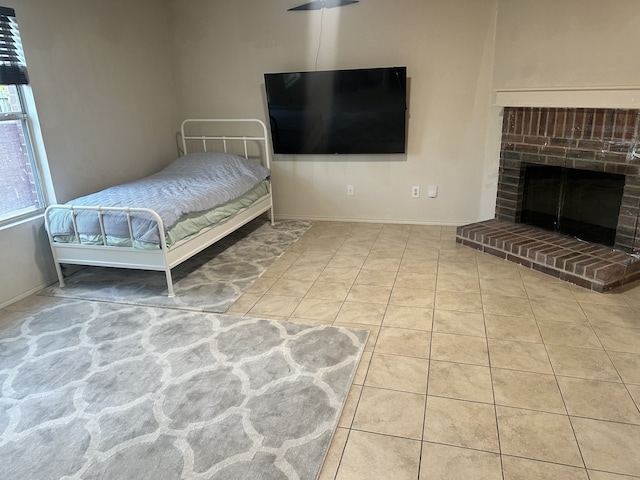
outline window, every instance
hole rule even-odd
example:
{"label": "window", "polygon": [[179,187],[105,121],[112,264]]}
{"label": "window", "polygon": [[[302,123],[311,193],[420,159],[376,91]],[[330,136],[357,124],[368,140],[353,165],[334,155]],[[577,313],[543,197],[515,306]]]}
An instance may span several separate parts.
{"label": "window", "polygon": [[2,115],[0,119],[0,224],[42,210],[44,206],[43,198],[35,165],[27,127],[27,119],[19,87],[15,85],[0,85],[0,111]]}
{"label": "window", "polygon": [[22,51],[22,47],[13,9],[0,7],[0,226],[41,212],[45,206],[36,163],[29,132],[29,117],[25,102],[24,87],[29,81]]}

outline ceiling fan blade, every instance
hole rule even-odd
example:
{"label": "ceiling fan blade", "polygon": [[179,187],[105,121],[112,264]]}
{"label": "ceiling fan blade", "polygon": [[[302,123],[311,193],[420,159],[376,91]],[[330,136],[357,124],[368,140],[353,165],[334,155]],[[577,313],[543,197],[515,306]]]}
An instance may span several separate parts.
{"label": "ceiling fan blade", "polygon": [[288,9],[288,11],[314,10],[318,10],[323,8],[325,2],[321,0],[316,0],[311,2]]}
{"label": "ceiling fan blade", "polygon": [[332,8],[351,4],[360,2],[358,0],[314,0],[314,1],[288,9],[288,11],[315,10],[319,10],[323,8]]}
{"label": "ceiling fan blade", "polygon": [[325,7],[330,8],[338,7],[356,3],[359,3],[359,0],[325,0]]}

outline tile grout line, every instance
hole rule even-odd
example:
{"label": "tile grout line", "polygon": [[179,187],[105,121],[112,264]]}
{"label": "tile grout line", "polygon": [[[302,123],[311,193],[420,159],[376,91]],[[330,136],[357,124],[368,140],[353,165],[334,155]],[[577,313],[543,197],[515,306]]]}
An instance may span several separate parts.
{"label": "tile grout line", "polygon": [[[548,361],[551,367],[556,385],[560,394],[569,424],[577,447],[581,458],[583,469],[589,479],[589,476],[584,456],[570,415],[566,403],[565,397],[562,392],[562,390],[558,381],[558,375],[552,361],[548,351],[547,345],[542,334],[539,323],[534,311],[528,291],[527,294],[527,300],[537,327]],[[526,285],[523,278],[523,282],[526,292]],[[519,270],[521,277],[522,279],[522,271]],[[572,291],[572,295],[575,297]]]}
{"label": "tile grout line", "polygon": [[432,362],[433,328],[434,330],[436,300],[439,265],[442,243],[442,228],[440,231],[440,241],[438,251],[438,259],[436,263],[436,274],[435,272],[436,279],[434,283],[434,294],[433,305],[431,311],[431,321],[430,342],[428,356],[428,364],[425,395],[425,402],[423,418],[422,433],[422,440],[420,444],[420,452],[418,462],[418,480],[420,480],[422,471],[423,459],[425,452],[425,439],[424,434],[427,422],[427,406],[429,395],[429,387]]}
{"label": "tile grout line", "polygon": [[[496,427],[496,431],[498,446],[498,456],[500,464],[501,478],[504,480],[505,471],[504,466],[504,461],[502,449],[502,444],[500,434],[499,422],[497,410],[498,409],[493,378],[493,368],[491,362],[491,355],[489,345],[489,338],[486,321],[486,314],[485,310],[484,297],[482,293],[482,287],[480,279],[480,273],[478,269],[478,279],[480,290],[480,295],[482,311],[482,315],[485,335],[485,343],[487,351],[487,357],[493,401],[493,408]],[[476,260],[476,267],[477,265],[477,258]]]}

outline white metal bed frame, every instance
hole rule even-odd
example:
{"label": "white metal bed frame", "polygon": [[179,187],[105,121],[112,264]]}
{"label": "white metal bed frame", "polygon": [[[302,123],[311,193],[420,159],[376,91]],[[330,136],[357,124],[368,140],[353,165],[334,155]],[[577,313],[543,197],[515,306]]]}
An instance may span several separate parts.
{"label": "white metal bed frame", "polygon": [[[263,213],[269,211],[271,225],[274,225],[273,199],[270,186],[269,193],[235,214],[180,241],[170,247],[166,243],[162,219],[154,210],[146,208],[112,207],[95,207],[75,206],[71,204],[49,206],[45,212],[45,223],[48,234],[60,287],[66,286],[60,264],[71,264],[160,271],[164,271],[166,276],[168,296],[173,298],[174,292],[171,269],[223,238]],[[224,152],[228,152],[228,144],[242,141],[245,158],[249,158],[248,144],[258,142],[262,164],[270,169],[270,150],[266,125],[259,119],[187,119],[182,122],[180,129],[183,155],[188,153],[187,142],[196,141],[202,144],[202,150],[206,152],[211,142],[222,143]],[[103,215],[108,212],[125,212],[127,219],[131,244],[133,245],[133,232],[131,224],[131,215],[137,212],[142,212],[151,216],[158,223],[160,242],[158,249],[147,250],[131,247],[110,246],[106,244]],[[76,216],[79,211],[96,211],[103,239],[103,245],[89,245],[80,243],[80,237],[77,227]],[[259,125],[262,131],[262,135],[188,135],[188,127],[198,124],[240,124],[240,128]],[[71,210],[76,243],[55,242],[49,228],[50,214],[57,209]]]}

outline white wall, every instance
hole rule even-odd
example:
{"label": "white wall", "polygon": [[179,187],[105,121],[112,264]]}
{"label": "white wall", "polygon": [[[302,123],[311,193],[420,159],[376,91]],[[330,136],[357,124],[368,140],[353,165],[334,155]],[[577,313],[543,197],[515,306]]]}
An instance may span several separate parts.
{"label": "white wall", "polygon": [[[289,8],[305,2],[292,0],[249,1],[168,0],[171,20],[173,56],[178,85],[181,116],[255,116],[266,120],[263,73],[269,72],[310,70],[317,69],[351,68],[407,65],[410,84],[408,149],[407,156],[376,156],[348,158],[341,156],[277,156],[273,169],[276,214],[280,217],[351,220],[460,224],[493,215],[497,156],[487,155],[490,118],[491,81],[495,11],[497,0],[368,0],[352,5],[320,11],[287,12]],[[438,199],[427,199],[427,185],[439,185]],[[411,198],[411,185],[422,186],[422,198]],[[355,184],[356,196],[346,196],[346,184]]]}
{"label": "white wall", "polygon": [[174,129],[176,117],[175,85],[168,55],[168,36],[166,12],[163,2],[155,0],[126,1],[38,0],[16,2],[17,19],[22,32],[24,47],[56,194],[60,202],[109,186],[146,175],[175,157]]}
{"label": "white wall", "polygon": [[586,107],[640,107],[640,64],[637,60],[637,47],[640,43],[640,8],[637,0],[617,0],[611,3],[597,0],[500,0],[496,35],[494,87],[497,91],[497,102],[503,105]]}
{"label": "white wall", "polygon": [[617,0],[613,2],[604,2],[598,0],[501,0],[499,9],[496,48],[495,88],[606,86],[638,85],[640,81],[640,64],[637,60],[637,46],[640,41],[640,9],[637,0]]}
{"label": "white wall", "polygon": [[[94,190],[146,175],[176,156],[174,133],[177,125],[175,87],[169,57],[167,18],[164,2],[155,0],[137,0],[133,2],[122,0],[99,1],[67,0],[5,0],[2,5],[15,8],[31,81],[57,200],[63,201]],[[32,221],[0,230],[0,306],[26,295],[53,281],[55,275],[42,219]]]}

